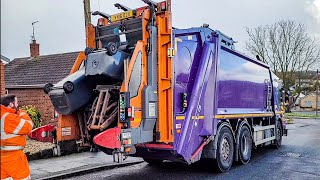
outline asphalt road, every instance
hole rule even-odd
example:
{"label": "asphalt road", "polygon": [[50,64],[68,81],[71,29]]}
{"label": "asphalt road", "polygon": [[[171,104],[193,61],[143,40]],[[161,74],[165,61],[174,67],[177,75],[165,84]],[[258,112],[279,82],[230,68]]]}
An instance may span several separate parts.
{"label": "asphalt road", "polygon": [[320,119],[316,120],[308,119],[296,119],[294,124],[288,126],[289,132],[289,136],[283,138],[283,146],[279,149],[273,149],[266,147],[258,149],[253,152],[253,156],[249,164],[245,165],[238,165],[234,163],[233,167],[229,172],[221,174],[216,172],[212,169],[210,164],[206,164],[196,163],[190,166],[178,163],[166,162],[159,167],[153,167],[144,162],[136,165],[97,172],[71,178],[70,179],[78,180],[93,179],[106,179],[117,180],[126,179],[130,180],[165,179],[260,179],[288,179],[292,180],[309,179],[320,179]]}

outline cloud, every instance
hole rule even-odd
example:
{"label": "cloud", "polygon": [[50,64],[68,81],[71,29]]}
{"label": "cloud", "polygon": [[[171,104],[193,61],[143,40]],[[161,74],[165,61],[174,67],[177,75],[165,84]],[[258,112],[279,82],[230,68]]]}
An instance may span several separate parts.
{"label": "cloud", "polygon": [[251,62],[247,62],[244,60],[237,58],[233,60],[236,60],[241,61],[241,64],[238,64],[237,67],[232,68],[234,69],[230,69],[230,63],[224,64],[220,66],[219,75],[218,75],[220,80],[229,80],[248,81],[258,83],[263,83],[265,79],[268,79],[269,73],[267,69],[261,66]]}
{"label": "cloud", "polygon": [[311,1],[307,1],[307,10],[310,15],[319,23],[320,23],[320,0],[313,0]]}

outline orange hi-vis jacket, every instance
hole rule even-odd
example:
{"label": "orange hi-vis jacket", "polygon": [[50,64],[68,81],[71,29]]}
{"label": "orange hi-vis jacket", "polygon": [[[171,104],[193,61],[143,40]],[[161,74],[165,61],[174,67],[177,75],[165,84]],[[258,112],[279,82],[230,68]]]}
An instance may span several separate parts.
{"label": "orange hi-vis jacket", "polygon": [[1,162],[11,161],[15,153],[19,153],[24,148],[26,144],[26,135],[32,130],[33,126],[33,122],[25,111],[20,111],[16,112],[16,110],[1,105],[1,148],[0,146],[1,154]]}

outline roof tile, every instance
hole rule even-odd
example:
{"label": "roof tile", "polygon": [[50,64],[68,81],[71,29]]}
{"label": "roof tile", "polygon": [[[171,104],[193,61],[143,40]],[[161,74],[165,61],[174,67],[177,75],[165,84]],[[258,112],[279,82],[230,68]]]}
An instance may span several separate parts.
{"label": "roof tile", "polygon": [[58,82],[68,75],[79,53],[80,52],[69,52],[71,53],[54,54],[41,56],[34,58],[27,57],[23,58],[17,58],[5,65],[5,80],[6,86],[23,85],[36,85],[50,83],[54,84]]}

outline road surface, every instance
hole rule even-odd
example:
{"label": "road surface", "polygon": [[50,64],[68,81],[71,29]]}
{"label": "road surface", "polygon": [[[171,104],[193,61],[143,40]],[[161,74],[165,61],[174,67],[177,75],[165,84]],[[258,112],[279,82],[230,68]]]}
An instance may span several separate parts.
{"label": "road surface", "polygon": [[130,180],[165,179],[221,179],[288,179],[292,180],[309,179],[320,179],[320,119],[296,119],[294,124],[288,126],[289,132],[289,136],[283,138],[283,143],[281,149],[273,149],[266,147],[255,150],[252,158],[249,164],[245,165],[238,165],[234,163],[233,167],[229,172],[221,174],[216,172],[212,169],[210,164],[203,164],[197,163],[190,166],[178,163],[168,162],[163,163],[160,167],[153,167],[144,162],[136,165],[91,173],[75,177],[69,178],[74,180],[97,179],[119,180],[126,179]]}

